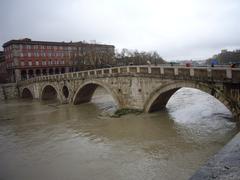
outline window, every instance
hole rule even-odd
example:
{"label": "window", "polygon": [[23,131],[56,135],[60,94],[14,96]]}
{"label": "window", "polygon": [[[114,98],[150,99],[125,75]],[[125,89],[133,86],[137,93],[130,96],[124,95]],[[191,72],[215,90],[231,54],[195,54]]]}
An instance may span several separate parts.
{"label": "window", "polygon": [[25,65],[24,61],[21,61],[21,66],[24,66]]}
{"label": "window", "polygon": [[38,66],[39,65],[39,61],[37,61],[34,63]]}
{"label": "window", "polygon": [[20,53],[20,57],[23,57],[24,56],[23,53]]}
{"label": "window", "polygon": [[29,66],[32,66],[32,62],[30,60],[28,63]]}
{"label": "window", "polygon": [[28,57],[31,57],[31,53],[29,51],[28,53]]}
{"label": "window", "polygon": [[42,65],[46,65],[46,61],[42,61]]}

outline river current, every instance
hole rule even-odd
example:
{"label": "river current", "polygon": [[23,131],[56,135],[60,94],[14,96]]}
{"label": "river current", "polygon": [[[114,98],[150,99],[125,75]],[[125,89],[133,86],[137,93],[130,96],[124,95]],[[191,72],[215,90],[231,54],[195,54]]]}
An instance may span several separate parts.
{"label": "river current", "polygon": [[41,102],[34,100],[13,100],[0,103],[0,180],[99,180],[176,180],[187,179],[210,157],[222,148],[237,132],[236,124],[231,121],[231,114],[226,107],[214,98],[207,94],[195,89],[185,88],[180,89],[172,96],[165,109],[159,112],[147,114],[130,114],[115,118],[110,115],[117,109],[111,96],[106,93],[104,89],[98,88],[95,93],[90,103],[78,105],[61,105],[56,102]]}

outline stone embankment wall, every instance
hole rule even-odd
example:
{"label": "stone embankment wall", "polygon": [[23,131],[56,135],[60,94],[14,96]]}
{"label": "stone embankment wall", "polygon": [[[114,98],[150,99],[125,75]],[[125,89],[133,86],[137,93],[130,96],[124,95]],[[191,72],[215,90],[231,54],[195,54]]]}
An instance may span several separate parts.
{"label": "stone embankment wall", "polygon": [[215,155],[208,160],[205,165],[198,170],[190,179],[191,180],[239,180],[240,178],[240,133],[238,133],[226,146]]}
{"label": "stone embankment wall", "polygon": [[2,101],[8,99],[15,99],[19,97],[19,92],[16,84],[15,83],[12,83],[8,84],[0,84],[0,101]]}

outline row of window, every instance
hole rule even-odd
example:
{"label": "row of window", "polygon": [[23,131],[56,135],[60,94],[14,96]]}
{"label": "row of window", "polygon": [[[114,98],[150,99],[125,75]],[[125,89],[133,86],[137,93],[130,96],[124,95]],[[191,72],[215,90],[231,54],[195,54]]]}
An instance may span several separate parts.
{"label": "row of window", "polygon": [[[57,61],[52,60],[54,61],[44,61],[38,62],[40,61],[35,61],[34,63],[31,61],[21,61],[20,64],[22,66],[31,66],[36,65],[34,66],[44,65],[42,66],[49,65],[64,65],[65,63],[65,61],[63,60],[59,61],[55,60]],[[6,66],[8,68],[10,68],[14,66],[14,64],[12,61],[11,63],[7,63]]]}
{"label": "row of window", "polygon": [[[60,61],[43,61],[42,60],[41,65],[64,65],[65,63],[66,62],[62,60]],[[26,62],[22,61],[21,62],[21,66],[33,66],[33,62],[31,61]],[[38,66],[40,65],[39,61],[35,61],[35,65]]]}
{"label": "row of window", "polygon": [[[27,53],[20,53],[20,57],[48,57],[46,56],[51,57],[57,57],[72,56],[77,56],[76,52],[75,54],[68,52],[70,53],[58,52],[47,52],[49,53],[43,52],[32,52],[34,53],[29,52]],[[80,56],[80,53],[79,54]]]}
{"label": "row of window", "polygon": [[19,50],[26,49],[30,50],[32,49],[37,50],[41,49],[39,50],[70,50],[68,51],[75,50],[81,50],[81,47],[78,47],[78,48],[74,46],[54,46],[38,45],[27,45],[17,44],[13,44],[5,48],[6,51],[9,51],[13,49],[21,49]]}
{"label": "row of window", "polygon": [[114,51],[114,48],[110,47],[96,46],[83,47],[69,46],[55,46],[37,45],[27,45],[17,44],[13,44],[5,48],[5,50],[6,52],[11,50],[13,49],[17,49],[24,50],[22,49],[33,50],[57,50],[74,51],[75,49],[75,51],[79,50],[78,51],[84,50],[82,51],[95,50],[100,52],[113,51]]}
{"label": "row of window", "polygon": [[[39,51],[29,52],[23,52],[15,51],[15,50],[4,54],[6,59],[10,59],[14,57],[14,56],[27,57],[68,57],[66,56],[71,57],[82,56],[82,55],[84,56],[89,53],[88,52],[85,52],[84,53],[80,52],[66,52],[62,51],[54,52],[43,52]],[[107,54],[100,51],[98,52],[90,55],[100,56],[104,56],[104,54],[109,56],[113,56],[113,54]],[[91,53],[90,51],[89,52],[90,53]]]}

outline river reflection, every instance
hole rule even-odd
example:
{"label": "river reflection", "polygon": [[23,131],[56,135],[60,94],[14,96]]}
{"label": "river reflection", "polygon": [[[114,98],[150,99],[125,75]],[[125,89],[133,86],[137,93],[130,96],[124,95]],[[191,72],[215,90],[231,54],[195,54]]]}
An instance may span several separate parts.
{"label": "river reflection", "polygon": [[116,107],[110,95],[106,95],[105,91],[100,88],[95,94],[91,103],[76,105],[60,105],[55,102],[43,102],[24,100],[17,100],[1,103],[0,110],[0,179],[22,180],[31,179],[54,179],[58,180],[65,179],[81,179],[86,180],[91,179],[131,179],[135,180],[148,179],[187,179],[212,155],[227,143],[237,131],[235,124],[231,122],[231,113],[221,104],[210,96],[197,90],[186,88],[179,90],[170,100],[166,109],[156,113],[135,115],[131,114],[116,118],[111,118],[110,115],[115,111]]}

